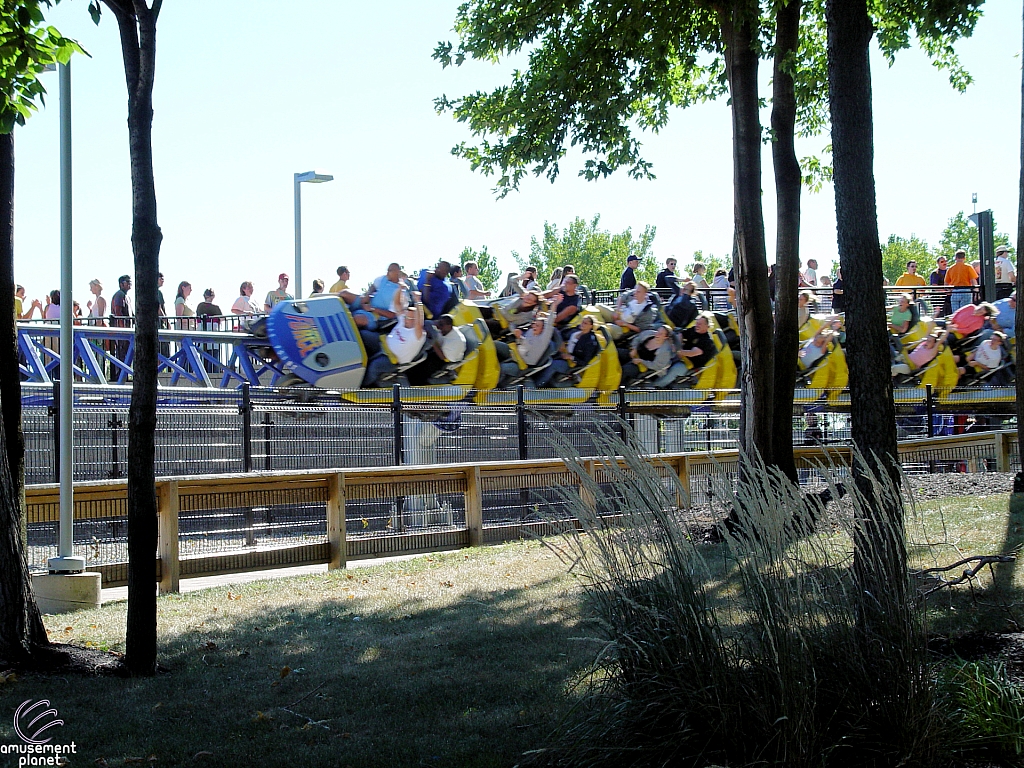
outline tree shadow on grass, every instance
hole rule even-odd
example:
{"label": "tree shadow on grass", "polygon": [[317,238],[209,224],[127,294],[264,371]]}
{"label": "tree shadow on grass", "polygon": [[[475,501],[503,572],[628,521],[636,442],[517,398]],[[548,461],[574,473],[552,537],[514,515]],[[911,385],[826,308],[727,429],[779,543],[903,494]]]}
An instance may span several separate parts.
{"label": "tree shadow on grass", "polygon": [[[568,589],[555,600],[534,601],[526,592],[550,586],[538,581],[530,588],[470,589],[444,605],[413,599],[384,606],[342,596],[294,605],[252,610],[241,616],[211,614],[193,630],[162,638],[161,661],[169,671],[154,678],[129,680],[28,678],[9,690],[0,689],[0,713],[28,697],[49,698],[66,722],[62,737],[75,738],[82,764],[124,764],[125,758],[156,756],[159,765],[362,766],[440,765],[512,766],[522,752],[537,746],[571,705],[571,687],[595,655],[593,645],[574,640],[581,633],[575,592]],[[8,736],[9,726],[0,725],[0,738]]]}

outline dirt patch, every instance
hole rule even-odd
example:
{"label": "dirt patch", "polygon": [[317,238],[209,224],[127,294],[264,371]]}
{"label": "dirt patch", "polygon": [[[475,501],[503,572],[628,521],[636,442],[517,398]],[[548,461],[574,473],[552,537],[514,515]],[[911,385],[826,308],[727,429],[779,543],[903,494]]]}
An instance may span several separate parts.
{"label": "dirt patch", "polygon": [[0,669],[6,668],[6,672],[52,674],[74,674],[88,676],[121,676],[127,674],[121,654],[73,645],[60,643],[54,643],[47,647],[36,650],[30,661],[12,664],[0,662]]}

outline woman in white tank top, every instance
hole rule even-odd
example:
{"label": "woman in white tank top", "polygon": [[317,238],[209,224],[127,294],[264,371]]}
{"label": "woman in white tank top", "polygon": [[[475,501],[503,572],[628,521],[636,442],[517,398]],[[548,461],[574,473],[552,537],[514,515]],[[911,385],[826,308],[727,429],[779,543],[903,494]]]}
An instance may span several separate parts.
{"label": "woman in white tank top", "polygon": [[94,296],[93,300],[89,302],[88,309],[89,325],[100,326],[106,326],[107,304],[106,300],[102,295],[102,284],[98,279],[94,279],[89,282],[90,291]]}

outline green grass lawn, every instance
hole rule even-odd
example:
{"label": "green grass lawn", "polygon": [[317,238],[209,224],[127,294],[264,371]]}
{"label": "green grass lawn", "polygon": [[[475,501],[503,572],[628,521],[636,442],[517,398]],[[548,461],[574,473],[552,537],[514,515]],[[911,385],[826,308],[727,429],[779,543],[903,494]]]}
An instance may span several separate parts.
{"label": "green grass lawn", "polygon": [[[912,567],[924,568],[950,564],[969,556],[1011,553],[1024,543],[1024,518],[1008,513],[1008,494],[925,500],[917,504],[916,516],[908,516],[907,527]],[[1020,631],[1024,626],[1024,569],[1019,561],[985,568],[974,582],[943,590],[928,597],[930,631],[939,634],[962,634],[973,631]],[[960,568],[944,575],[948,579],[957,578],[964,569]]]}
{"label": "green grass lawn", "polygon": [[[168,765],[355,766],[513,766],[523,751],[537,747],[579,697],[577,683],[599,651],[596,626],[583,621],[581,590],[552,552],[534,541],[437,555],[376,566],[161,597],[158,602],[162,675],[139,680],[28,675],[0,686],[0,713],[12,712],[23,700],[47,698],[66,722],[57,739],[79,745],[72,766]],[[1006,552],[1022,541],[1021,520],[1008,520],[1006,495],[922,502],[908,527],[915,564],[949,563],[964,555]],[[946,632],[1007,628],[1024,619],[1024,576],[1014,564],[997,573],[996,581],[986,572],[974,589],[961,586],[932,597],[931,631]],[[52,640],[123,651],[126,605],[120,601],[89,612],[45,618]],[[0,744],[16,740],[8,715],[0,715]]]}
{"label": "green grass lawn", "polygon": [[[538,543],[522,543],[291,579],[270,580],[159,598],[160,662],[168,671],[151,679],[59,678],[29,675],[0,687],[0,712],[11,712],[24,699],[48,698],[66,722],[59,739],[74,740],[80,749],[72,765],[124,765],[139,757],[159,765],[364,766],[512,766],[523,751],[537,746],[574,701],[574,682],[596,654],[593,644],[576,639],[589,631],[580,625],[578,588],[556,557]],[[45,619],[52,639],[123,651],[126,604],[114,603],[97,610]],[[9,718],[0,720],[0,743],[15,741]]]}

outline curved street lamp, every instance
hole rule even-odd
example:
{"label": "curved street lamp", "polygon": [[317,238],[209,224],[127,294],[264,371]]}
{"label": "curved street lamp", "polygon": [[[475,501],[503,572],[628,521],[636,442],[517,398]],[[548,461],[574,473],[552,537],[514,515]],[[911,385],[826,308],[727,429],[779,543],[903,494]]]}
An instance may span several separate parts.
{"label": "curved street lamp", "polygon": [[334,179],[333,175],[320,173],[313,171],[294,173],[294,179],[293,183],[294,191],[295,251],[295,265],[294,269],[295,283],[295,294],[296,299],[302,298],[303,290],[301,263],[301,183],[319,183],[328,182]]}

